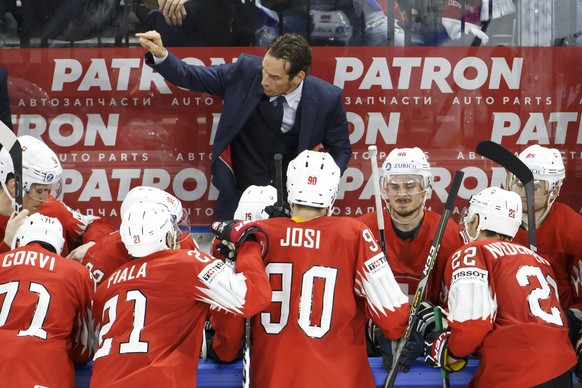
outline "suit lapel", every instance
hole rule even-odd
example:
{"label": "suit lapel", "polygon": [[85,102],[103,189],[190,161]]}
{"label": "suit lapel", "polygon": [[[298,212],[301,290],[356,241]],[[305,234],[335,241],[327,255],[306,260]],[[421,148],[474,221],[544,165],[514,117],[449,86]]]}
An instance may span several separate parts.
{"label": "suit lapel", "polygon": [[232,128],[235,128],[234,135],[238,134],[248,120],[250,116],[253,112],[257,106],[260,100],[264,94],[264,90],[261,84],[261,76],[257,75],[253,81],[248,93],[243,100]]}
{"label": "suit lapel", "polygon": [[316,116],[318,100],[312,90],[311,84],[308,77],[304,81],[304,82],[300,104],[301,106],[301,112],[298,145],[298,151],[301,150],[308,149],[310,142],[310,138],[313,134],[313,121]]}

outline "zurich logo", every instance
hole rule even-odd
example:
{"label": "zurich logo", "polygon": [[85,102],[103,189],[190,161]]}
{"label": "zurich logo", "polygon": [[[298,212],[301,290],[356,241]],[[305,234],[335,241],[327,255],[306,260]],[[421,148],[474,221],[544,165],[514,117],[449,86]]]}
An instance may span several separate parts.
{"label": "zurich logo", "polygon": [[392,169],[392,165],[391,163],[387,163],[385,168],[386,170],[390,170]]}
{"label": "zurich logo", "polygon": [[47,174],[46,179],[47,182],[52,182],[54,179],[54,175],[52,174]]}

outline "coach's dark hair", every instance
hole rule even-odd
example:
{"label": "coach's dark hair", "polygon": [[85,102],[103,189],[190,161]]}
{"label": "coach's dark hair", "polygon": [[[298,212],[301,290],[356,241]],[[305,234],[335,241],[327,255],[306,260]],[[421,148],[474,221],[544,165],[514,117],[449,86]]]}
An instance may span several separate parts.
{"label": "coach's dark hair", "polygon": [[268,48],[268,54],[276,58],[289,62],[290,67],[288,68],[289,79],[291,79],[297,75],[300,71],[304,71],[306,76],[310,74],[312,62],[312,54],[311,49],[306,39],[301,35],[294,33],[287,33],[276,38],[271,42]]}

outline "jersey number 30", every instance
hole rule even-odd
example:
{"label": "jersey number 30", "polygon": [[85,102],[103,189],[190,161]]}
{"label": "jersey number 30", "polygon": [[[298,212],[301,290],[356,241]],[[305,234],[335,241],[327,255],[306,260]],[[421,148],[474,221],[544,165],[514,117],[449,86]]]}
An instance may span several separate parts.
{"label": "jersey number 30", "polygon": [[[298,320],[298,325],[306,335],[312,338],[321,338],[330,330],[337,273],[337,268],[318,266],[313,266],[302,275],[300,302],[298,308],[299,313]],[[279,321],[273,321],[271,313],[263,312],[260,315],[261,323],[267,333],[272,334],[279,334],[288,323],[290,308],[290,297],[293,272],[292,267],[292,263],[269,263],[266,268],[267,273],[271,279],[274,276],[280,276],[281,280],[281,290],[272,290],[272,303],[279,303],[281,308]],[[321,314],[318,325],[313,325],[311,322],[316,320],[312,316],[312,306],[314,295],[314,287],[316,278],[324,281]]]}

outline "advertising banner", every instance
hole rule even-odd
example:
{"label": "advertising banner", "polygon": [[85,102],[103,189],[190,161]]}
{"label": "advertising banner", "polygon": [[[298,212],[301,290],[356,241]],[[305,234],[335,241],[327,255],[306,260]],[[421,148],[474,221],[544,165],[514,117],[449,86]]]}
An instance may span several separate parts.
{"label": "advertising banner", "polygon": [[[505,186],[505,170],[475,154],[476,145],[483,140],[494,140],[516,153],[535,143],[560,149],[566,166],[566,180],[559,198],[580,213],[582,206],[582,104],[581,49],[574,47],[543,48],[477,47],[314,47],[313,74],[342,88],[350,129],[353,154],[342,181],[334,213],[353,216],[373,210],[373,185],[367,149],[370,144],[377,144],[379,164],[393,148],[419,146],[429,155],[434,177],[433,193],[426,205],[439,212],[442,208],[455,170],[462,169],[466,175],[452,216],[456,218],[471,196],[490,185]],[[193,226],[207,227],[214,219],[213,209],[217,194],[210,182],[210,155],[223,104],[219,97],[181,89],[169,83],[144,63],[142,48],[0,49],[0,63],[9,70],[9,89],[14,126],[18,135],[29,134],[41,138],[57,152],[64,167],[64,201],[71,207],[119,221],[118,209],[127,192],[136,185],[156,186],[177,196],[189,212]],[[263,56],[265,48],[179,48],[170,50],[186,62],[196,65],[216,65],[233,62],[242,51]]]}

